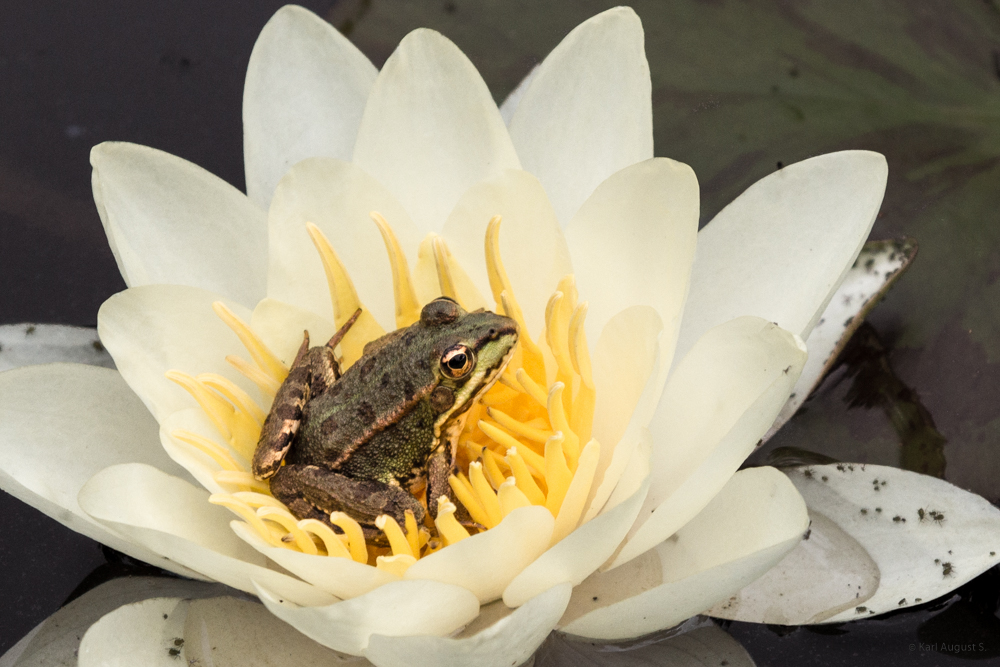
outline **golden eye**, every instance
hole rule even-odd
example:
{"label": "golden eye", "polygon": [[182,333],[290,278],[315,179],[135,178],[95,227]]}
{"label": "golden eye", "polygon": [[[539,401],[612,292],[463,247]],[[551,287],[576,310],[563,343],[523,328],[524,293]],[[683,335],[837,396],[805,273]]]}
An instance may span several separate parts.
{"label": "golden eye", "polygon": [[469,374],[473,369],[475,365],[475,357],[474,352],[464,345],[459,344],[445,352],[441,360],[441,366],[444,373],[450,378],[455,379],[459,379]]}

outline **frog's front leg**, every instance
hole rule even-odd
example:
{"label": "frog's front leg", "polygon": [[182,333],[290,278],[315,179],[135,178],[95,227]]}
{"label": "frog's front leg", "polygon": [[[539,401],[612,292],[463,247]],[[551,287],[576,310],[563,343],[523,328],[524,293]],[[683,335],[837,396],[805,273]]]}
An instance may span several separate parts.
{"label": "frog's front leg", "polygon": [[309,339],[309,333],[304,331],[304,339],[290,368],[289,373],[277,392],[270,411],[264,422],[252,462],[252,471],[257,480],[264,480],[273,476],[280,466],[298,431],[301,421],[303,409],[310,396],[309,386],[311,374]]}
{"label": "frog's front leg", "polygon": [[288,464],[279,469],[270,481],[270,488],[273,495],[300,518],[315,518],[329,524],[329,513],[343,511],[361,524],[367,539],[378,541],[384,540],[382,533],[374,527],[376,519],[381,515],[386,514],[393,517],[401,527],[405,524],[405,510],[412,510],[418,523],[422,523],[426,512],[422,505],[403,488],[375,480],[351,478],[316,465]]}

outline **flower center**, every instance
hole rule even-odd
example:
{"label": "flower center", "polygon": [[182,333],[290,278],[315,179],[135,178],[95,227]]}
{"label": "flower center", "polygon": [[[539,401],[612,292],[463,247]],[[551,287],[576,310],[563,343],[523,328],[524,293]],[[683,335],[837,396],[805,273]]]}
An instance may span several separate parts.
{"label": "flower center", "polygon": [[[522,332],[509,364],[497,381],[466,414],[456,453],[457,473],[448,479],[455,497],[473,520],[461,522],[456,515],[459,508],[444,495],[438,501],[438,514],[419,525],[412,512],[407,510],[403,527],[389,515],[378,516],[375,527],[384,533],[388,548],[367,544],[361,525],[345,513],[332,512],[329,525],[315,519],[298,519],[270,493],[269,484],[255,479],[249,469],[267,411],[233,382],[216,374],[189,375],[171,370],[166,376],[187,390],[202,408],[225,444],[183,429],[170,432],[172,439],[216,486],[228,492],[212,494],[209,502],[229,508],[271,546],[297,550],[307,554],[347,558],[401,574],[416,560],[499,524],[511,512],[528,505],[545,506],[555,518],[553,545],[575,529],[583,516],[599,460],[599,444],[591,438],[595,393],[583,324],[588,304],[578,303],[574,277],[565,276],[546,306],[544,336],[533,342],[499,254],[499,215],[488,224],[485,243],[487,272],[497,312],[514,319]],[[324,234],[311,223],[307,229],[322,259],[332,298],[335,323],[340,328],[359,307],[362,313],[338,346],[343,371],[361,358],[364,345],[385,333],[360,302],[350,277]],[[246,323],[218,301],[214,312],[238,335],[251,360],[231,355],[225,360],[256,385],[269,405],[290,370]],[[397,327],[406,327],[419,320],[421,306],[415,294],[406,258],[390,226],[376,212],[371,215],[382,234],[392,268]],[[431,255],[440,293],[461,303],[455,278],[461,271],[442,238],[432,235],[422,244],[421,253]]]}

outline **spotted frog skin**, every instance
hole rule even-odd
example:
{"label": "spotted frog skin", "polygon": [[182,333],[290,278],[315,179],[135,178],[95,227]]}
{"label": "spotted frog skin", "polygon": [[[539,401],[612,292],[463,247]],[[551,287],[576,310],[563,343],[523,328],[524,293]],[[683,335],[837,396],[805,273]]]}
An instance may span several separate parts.
{"label": "spotted frog skin", "polygon": [[403,525],[406,510],[412,510],[419,523],[427,512],[410,491],[425,487],[427,507],[436,515],[437,497],[452,496],[448,480],[454,469],[455,449],[467,409],[494,383],[510,359],[519,334],[514,320],[483,310],[467,313],[454,301],[443,296],[424,306],[419,321],[367,344],[362,357],[342,375],[333,351],[360,311],[324,346],[309,348],[308,333],[266,419],[251,465],[256,479],[269,480],[272,494],[300,518],[315,518],[329,524],[329,513],[341,510],[359,522],[369,540],[383,537],[374,527],[376,517],[386,513]]}

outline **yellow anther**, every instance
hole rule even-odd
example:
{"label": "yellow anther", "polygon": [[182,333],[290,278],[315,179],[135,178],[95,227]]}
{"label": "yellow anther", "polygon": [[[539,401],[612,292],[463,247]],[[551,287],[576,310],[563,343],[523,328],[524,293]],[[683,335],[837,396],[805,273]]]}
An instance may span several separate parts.
{"label": "yellow anther", "polygon": [[351,559],[350,553],[345,545],[345,540],[340,537],[327,525],[315,519],[303,519],[298,522],[298,527],[305,532],[317,537],[323,544],[328,556]]}
{"label": "yellow anther", "polygon": [[567,465],[563,449],[564,439],[562,432],[557,432],[547,442],[545,448],[545,461],[546,467],[545,476],[548,487],[545,505],[555,518],[557,516],[573,476]]}
{"label": "yellow anther", "polygon": [[238,371],[258,386],[263,395],[272,401],[280,386],[280,382],[273,378],[258,367],[242,358],[235,355],[229,355],[224,359]]}
{"label": "yellow anther", "polygon": [[394,233],[388,223],[379,213],[372,211],[369,215],[378,227],[384,241],[391,266],[395,301],[396,319],[397,328],[407,327],[419,320],[421,309],[415,293],[406,257]]}
{"label": "yellow anther", "polygon": [[255,422],[259,428],[263,425],[266,415],[252,398],[241,388],[228,379],[220,375],[212,373],[204,373],[195,377],[199,382],[221,394],[241,411],[245,413]]}
{"label": "yellow anther", "polygon": [[432,240],[432,246],[436,271],[438,276],[439,286],[442,295],[458,301],[458,295],[451,272],[447,247],[442,237],[434,236]]}
{"label": "yellow anther", "polygon": [[385,332],[359,300],[354,286],[345,268],[322,231],[312,223],[306,223],[307,230],[321,258],[327,279],[333,307],[335,324],[339,328],[345,324],[360,307],[363,312],[341,341],[340,346],[345,369],[362,356],[365,344],[382,336]]}
{"label": "yellow anther", "polygon": [[512,448],[507,451],[506,460],[514,475],[516,482],[517,488],[521,490],[528,499],[534,505],[545,505],[545,496],[536,483],[524,459],[521,455],[520,450],[516,448]]}
{"label": "yellow anther", "polygon": [[520,392],[507,387],[498,382],[485,394],[481,397],[480,402],[483,405],[488,406],[504,405],[517,398]]}
{"label": "yellow anther", "polygon": [[386,515],[381,515],[375,519],[375,526],[384,533],[388,539],[393,555],[407,555],[413,557],[414,555],[406,536],[393,517]]}
{"label": "yellow anther", "polygon": [[389,556],[378,556],[376,559],[376,568],[387,571],[402,577],[409,568],[416,562],[416,558],[411,555],[403,554]]}
{"label": "yellow anther", "polygon": [[587,498],[590,492],[599,459],[600,449],[599,443],[595,440],[591,440],[582,450],[577,467],[567,490],[556,518],[552,539],[553,545],[571,533],[578,525],[584,510]]}
{"label": "yellow anther", "polygon": [[[404,514],[405,520],[406,539],[413,555],[419,557],[421,547],[422,547],[421,541],[423,536],[420,531],[413,510],[405,510]],[[423,542],[426,543],[427,539],[423,539]]]}
{"label": "yellow anther", "polygon": [[260,369],[280,384],[287,375],[288,369],[267,347],[260,338],[221,301],[216,301],[212,305],[214,311],[221,320],[235,333]]}
{"label": "yellow anther", "polygon": [[489,522],[488,516],[484,508],[481,506],[477,496],[468,481],[463,481],[463,477],[453,475],[449,477],[449,483],[456,497],[464,506],[473,520],[482,525],[487,525]]}
{"label": "yellow anther", "polygon": [[562,382],[556,382],[551,386],[548,396],[548,406],[549,420],[554,430],[562,432],[564,439],[563,449],[565,454],[570,471],[575,470],[580,451],[579,439],[570,427],[564,407],[563,395],[565,387]]}
{"label": "yellow anther", "polygon": [[438,500],[438,513],[435,519],[435,525],[438,533],[444,541],[446,545],[454,544],[470,536],[469,532],[458,522],[454,515],[457,510],[456,506],[448,500],[447,496],[441,496]]}
{"label": "yellow anther", "polygon": [[519,393],[523,392],[521,385],[516,381],[509,368],[498,377],[498,383]]}
{"label": "yellow anther", "polygon": [[584,325],[589,306],[588,301],[578,305],[574,311],[569,323],[568,336],[570,358],[574,369],[580,377],[583,384],[593,389],[593,381],[592,372]]}
{"label": "yellow anther", "polygon": [[480,420],[478,425],[485,435],[505,449],[513,447],[517,447],[522,444],[512,436],[504,431],[500,428],[484,420]]}
{"label": "yellow anther", "polygon": [[561,278],[555,290],[564,294],[566,300],[561,304],[565,310],[565,319],[568,320],[570,315],[577,305],[578,295],[578,291],[576,287],[575,278],[574,274],[568,274]]}
{"label": "yellow anther", "polygon": [[228,509],[248,523],[257,534],[272,546],[279,547],[284,546],[269,527],[258,517],[253,508],[231,495],[225,494],[211,494],[208,500],[212,504],[224,507]]}
{"label": "yellow anther", "polygon": [[496,408],[491,407],[487,411],[490,417],[492,418],[509,431],[513,432],[517,436],[536,443],[543,444],[552,436],[552,431],[544,430],[532,427],[518,420],[504,412]]}
{"label": "yellow anther", "polygon": [[226,486],[235,486],[252,491],[260,493],[265,493],[269,492],[269,486],[267,482],[263,482],[255,479],[251,473],[240,471],[221,470],[213,473],[213,478],[218,484]]}
{"label": "yellow anther", "polygon": [[187,390],[209,417],[219,433],[240,455],[249,460],[252,456],[259,437],[260,427],[245,413],[238,410],[224,398],[208,388],[205,384],[183,372],[173,370],[166,372],[165,376]]}
{"label": "yellow anther", "polygon": [[298,520],[284,507],[263,506],[256,509],[257,516],[264,520],[273,522],[278,524],[287,531],[295,545],[304,553],[311,555],[317,555],[318,551],[311,537],[298,526]]}
{"label": "yellow anther", "polygon": [[181,429],[171,431],[170,436],[177,441],[181,442],[212,458],[223,470],[236,472],[245,470],[246,466],[237,461],[226,449],[217,443],[201,435]]}
{"label": "yellow anther", "polygon": [[482,469],[482,465],[478,460],[469,464],[469,478],[478,499],[485,512],[488,521],[484,525],[488,528],[494,528],[502,519],[502,512],[495,492],[485,477]]}
{"label": "yellow anther", "polygon": [[524,369],[518,369],[515,374],[517,381],[528,395],[532,398],[541,406],[547,408],[548,400],[547,392],[539,385],[533,379]]}
{"label": "yellow anther", "polygon": [[251,492],[238,492],[231,495],[252,507],[255,508],[266,506],[281,508],[286,508],[283,504],[272,496],[266,494]]}
{"label": "yellow anther", "polygon": [[508,477],[500,486],[497,495],[503,516],[505,517],[515,509],[522,507],[532,505],[527,496],[516,486],[516,477]]}
{"label": "yellow anther", "polygon": [[342,512],[333,512],[330,516],[330,522],[335,526],[339,528],[347,535],[350,552],[352,559],[360,563],[368,563],[368,553],[363,531],[360,525],[352,518]]}
{"label": "yellow anther", "polygon": [[489,482],[493,489],[499,489],[499,486],[504,482],[505,476],[501,470],[497,460],[502,460],[498,455],[487,448],[483,448],[482,459],[483,468]]}

